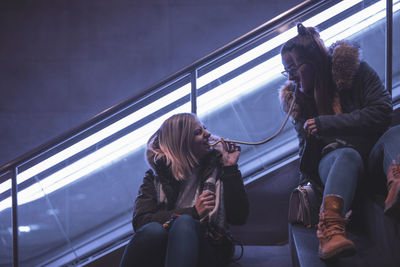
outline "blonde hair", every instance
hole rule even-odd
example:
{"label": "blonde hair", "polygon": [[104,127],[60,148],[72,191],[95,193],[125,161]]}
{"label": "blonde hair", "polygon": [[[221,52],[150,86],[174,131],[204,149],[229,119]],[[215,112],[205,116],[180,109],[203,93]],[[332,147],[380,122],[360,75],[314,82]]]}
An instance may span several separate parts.
{"label": "blonde hair", "polygon": [[172,116],[166,120],[164,122],[161,126],[150,138],[147,144],[146,156],[149,164],[155,169],[155,162],[164,157],[166,161],[167,166],[170,166],[173,176],[178,180],[183,180],[191,174],[193,170],[199,163],[199,161],[192,150],[192,144],[194,136],[194,131],[198,120],[195,114],[189,113],[180,113]]}

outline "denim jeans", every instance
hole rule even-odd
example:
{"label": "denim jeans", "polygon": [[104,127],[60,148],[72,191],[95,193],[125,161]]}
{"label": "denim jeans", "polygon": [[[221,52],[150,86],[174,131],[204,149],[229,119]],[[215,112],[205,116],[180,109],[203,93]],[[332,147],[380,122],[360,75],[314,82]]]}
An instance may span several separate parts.
{"label": "denim jeans", "polygon": [[368,171],[372,174],[377,174],[378,172],[383,173],[386,175],[390,165],[394,160],[397,164],[398,157],[400,154],[400,125],[391,128],[383,134],[374,146],[371,151],[368,160]]}
{"label": "denim jeans", "polygon": [[364,168],[362,157],[355,149],[346,147],[331,151],[322,158],[319,164],[319,172],[320,178],[324,186],[324,190],[323,197],[330,195],[337,195],[343,198],[344,204],[343,215],[350,209],[354,196],[359,178],[360,178]]}
{"label": "denim jeans", "polygon": [[386,177],[389,167],[394,160],[398,164],[398,158],[400,154],[400,125],[391,128],[383,134],[374,146],[371,151],[368,158],[367,162],[367,166],[369,177],[369,186],[378,190],[378,192],[384,192],[386,189]]}
{"label": "denim jeans", "polygon": [[216,260],[215,251],[205,238],[199,222],[188,215],[181,215],[173,222],[170,229],[166,230],[161,224],[154,222],[149,223],[141,227],[134,235],[126,248],[119,267],[144,267],[148,266],[160,267],[164,266],[169,267],[212,266],[216,266]]}

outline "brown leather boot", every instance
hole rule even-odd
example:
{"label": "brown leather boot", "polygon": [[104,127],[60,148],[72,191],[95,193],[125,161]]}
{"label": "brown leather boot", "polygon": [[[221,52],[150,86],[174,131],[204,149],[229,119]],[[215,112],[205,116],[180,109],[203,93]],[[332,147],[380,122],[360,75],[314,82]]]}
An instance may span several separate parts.
{"label": "brown leather boot", "polygon": [[317,233],[317,237],[319,238],[319,257],[324,260],[326,260],[342,256],[350,255],[355,253],[355,246],[353,242],[346,238],[345,227],[348,218],[342,218],[341,214],[343,210],[344,201],[340,196],[334,195],[327,195],[324,199],[319,216],[319,221]]}
{"label": "brown leather boot", "polygon": [[394,161],[389,168],[387,175],[387,186],[388,192],[387,197],[385,201],[385,207],[384,212],[385,214],[394,218],[398,220],[400,220],[400,169],[400,163],[395,165]]}

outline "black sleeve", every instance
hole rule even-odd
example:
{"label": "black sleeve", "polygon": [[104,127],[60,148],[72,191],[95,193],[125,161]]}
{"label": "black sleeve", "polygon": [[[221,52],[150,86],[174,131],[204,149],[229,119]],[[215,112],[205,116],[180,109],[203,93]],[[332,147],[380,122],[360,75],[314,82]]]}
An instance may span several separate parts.
{"label": "black sleeve", "polygon": [[305,120],[300,118],[298,118],[293,121],[295,130],[296,130],[297,135],[299,143],[299,157],[301,158],[304,152],[305,145],[306,139],[306,134],[303,128],[303,127]]}
{"label": "black sleeve", "polygon": [[162,224],[169,220],[173,214],[186,214],[190,215],[195,218],[199,217],[195,208],[194,207],[188,208],[172,209],[168,210],[165,204],[159,204],[157,200],[157,195],[154,181],[155,178],[152,171],[148,171],[139,190],[139,192],[135,202],[132,224],[135,231],[136,231],[142,226],[148,223],[153,222],[157,222]]}
{"label": "black sleeve", "polygon": [[228,223],[234,225],[242,225],[246,223],[249,212],[249,204],[246,192],[244,187],[243,180],[241,173],[237,165],[223,167],[222,179],[224,187],[224,196],[226,216]]}
{"label": "black sleeve", "polygon": [[315,183],[320,184],[319,176],[318,171],[318,167],[321,154],[322,144],[318,139],[313,136],[306,138],[306,133],[303,127],[305,119],[299,117],[294,121],[294,125],[297,135],[299,142],[299,159],[300,157],[299,166],[299,184],[305,184],[313,179]]}
{"label": "black sleeve", "polygon": [[361,86],[361,108],[353,110],[352,112],[333,115],[323,115],[315,118],[319,134],[322,136],[339,136],[354,135],[375,134],[384,132],[390,123],[390,116],[392,109],[391,97],[387,90],[386,91],[376,72],[366,63],[362,61],[355,79],[359,79],[359,83],[357,87]]}

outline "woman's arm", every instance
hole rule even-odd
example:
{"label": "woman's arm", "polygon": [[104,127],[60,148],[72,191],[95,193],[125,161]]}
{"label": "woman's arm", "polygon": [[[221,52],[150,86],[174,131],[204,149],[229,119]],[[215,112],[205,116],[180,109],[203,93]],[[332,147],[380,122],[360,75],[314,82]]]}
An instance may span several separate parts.
{"label": "woman's arm", "polygon": [[227,166],[223,167],[223,173],[221,178],[224,186],[224,197],[226,216],[227,220],[229,224],[237,225],[241,225],[246,223],[249,212],[249,204],[246,192],[244,187],[243,180],[241,173],[236,164],[232,166]]}
{"label": "woman's arm", "polygon": [[366,63],[361,62],[356,78],[360,81],[356,84],[362,90],[359,94],[360,101],[359,105],[362,108],[356,109],[349,113],[345,113],[334,115],[324,115],[316,117],[315,121],[317,128],[317,133],[322,136],[353,135],[362,135],[370,133],[373,134],[381,133],[386,130],[390,123],[390,116],[392,109],[391,97],[387,90],[384,88],[376,72]]}
{"label": "woman's arm", "polygon": [[168,210],[165,204],[159,204],[157,200],[157,195],[154,183],[155,178],[152,171],[148,171],[143,179],[143,183],[140,188],[138,195],[136,199],[134,208],[132,224],[135,231],[145,224],[152,222],[157,222],[162,224],[171,219],[173,214],[187,214],[193,216],[194,218],[198,218],[197,210],[193,207],[189,208],[185,208],[175,209]]}

